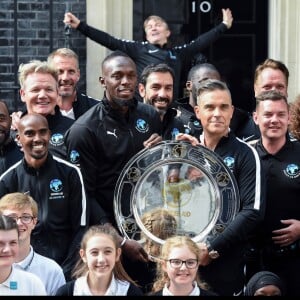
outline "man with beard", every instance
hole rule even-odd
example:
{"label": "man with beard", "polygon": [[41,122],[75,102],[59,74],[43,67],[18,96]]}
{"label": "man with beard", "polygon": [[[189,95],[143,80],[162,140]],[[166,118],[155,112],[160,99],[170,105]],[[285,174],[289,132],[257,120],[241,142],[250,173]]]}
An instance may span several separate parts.
{"label": "man with beard", "polygon": [[66,279],[70,279],[70,271],[74,266],[78,253],[81,236],[87,224],[86,209],[86,197],[81,173],[79,168],[64,160],[52,155],[48,149],[51,135],[48,124],[47,119],[40,114],[35,113],[23,115],[19,121],[17,138],[24,152],[24,159],[20,160],[0,176],[0,198],[9,193],[18,192],[25,193],[36,199],[39,208],[38,217],[38,222],[32,233],[32,245],[36,252],[40,254],[55,260],[63,269]]}
{"label": "man with beard", "polygon": [[58,105],[62,114],[63,115],[72,119],[77,119],[84,113],[93,106],[97,104],[100,101],[79,92],[77,88],[77,85],[80,79],[80,75],[79,62],[78,55],[72,50],[68,48],[59,48],[51,53],[48,57],[47,61],[55,67],[58,71],[58,86],[59,92]]}
{"label": "man with beard", "polygon": [[[87,193],[91,206],[90,225],[109,223],[116,227],[117,223],[115,219],[113,206],[114,196],[114,190],[119,176],[127,162],[137,153],[145,147],[150,147],[161,141],[161,123],[158,114],[153,107],[140,102],[134,97],[137,81],[137,74],[136,65],[130,57],[119,51],[114,51],[104,59],[101,66],[102,74],[99,79],[105,90],[105,95],[101,101],[78,119],[75,122],[67,132],[65,138],[70,161],[81,168]],[[133,260],[147,260],[147,255],[139,243],[133,240],[122,239],[120,235],[120,242],[125,254]]]}
{"label": "man with beard", "polygon": [[5,101],[0,100],[0,175],[5,171],[12,165],[23,157],[23,153],[15,142],[10,135],[11,119],[7,105]]}
{"label": "man with beard", "polygon": [[146,66],[141,75],[141,79],[138,87],[140,95],[143,99],[144,103],[151,105],[156,109],[160,116],[162,123],[163,131],[162,136],[164,140],[175,140],[177,133],[184,133],[184,126],[182,122],[176,117],[177,113],[176,109],[172,107],[173,97],[173,91],[174,81],[175,75],[173,69],[164,63],[159,64],[153,64]]}

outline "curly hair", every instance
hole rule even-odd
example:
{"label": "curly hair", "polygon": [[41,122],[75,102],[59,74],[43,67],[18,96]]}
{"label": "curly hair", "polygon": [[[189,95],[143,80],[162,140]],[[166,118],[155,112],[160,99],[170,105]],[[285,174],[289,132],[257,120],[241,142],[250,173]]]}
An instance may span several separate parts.
{"label": "curly hair", "polygon": [[[167,239],[167,238],[175,235],[177,228],[177,224],[175,216],[165,209],[161,208],[156,208],[147,212],[141,218],[142,222],[147,230],[155,236],[163,240]],[[160,256],[160,245],[149,239],[146,234],[142,232],[140,237],[145,241],[144,248],[147,253],[153,256]]]}
{"label": "curly hair", "polygon": [[298,96],[297,94],[295,101],[291,103],[290,104],[290,118],[289,131],[293,138],[300,140],[300,93]]}

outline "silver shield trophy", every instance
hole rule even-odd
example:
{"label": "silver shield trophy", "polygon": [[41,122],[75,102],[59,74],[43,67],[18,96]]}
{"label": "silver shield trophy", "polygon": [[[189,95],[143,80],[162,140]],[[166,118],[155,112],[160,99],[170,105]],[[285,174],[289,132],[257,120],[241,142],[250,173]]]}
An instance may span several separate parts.
{"label": "silver shield trophy", "polygon": [[[236,181],[230,170],[216,153],[202,146],[193,146],[187,142],[164,141],[149,149],[144,149],[138,153],[127,163],[119,177],[114,194],[114,212],[119,229],[125,237],[136,240],[142,243],[147,238],[158,244],[163,244],[165,239],[171,235],[188,235],[196,242],[206,242],[213,238],[225,229],[228,224],[233,220],[239,208],[239,196]],[[158,231],[154,231],[151,222],[158,221],[146,219],[149,215],[161,217],[168,215],[167,222]]]}

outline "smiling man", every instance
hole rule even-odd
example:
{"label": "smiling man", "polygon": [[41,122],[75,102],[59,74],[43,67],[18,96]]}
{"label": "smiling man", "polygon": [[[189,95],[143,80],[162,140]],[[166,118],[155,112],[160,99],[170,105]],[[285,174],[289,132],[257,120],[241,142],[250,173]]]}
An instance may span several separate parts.
{"label": "smiling man", "polygon": [[107,33],[90,26],[85,22],[81,21],[70,12],[65,13],[64,19],[64,23],[79,31],[90,39],[111,50],[120,50],[127,54],[134,60],[137,66],[138,77],[140,76],[144,68],[150,64],[166,63],[173,68],[176,76],[174,83],[174,98],[177,99],[180,94],[180,76],[184,67],[189,65],[194,56],[197,55],[220,37],[232,26],[233,19],[231,9],[222,9],[223,21],[209,31],[200,35],[188,43],[171,47],[169,44],[169,39],[171,31],[166,21],[161,17],[156,15],[152,15],[146,18],[143,25],[146,39],[146,41],[133,41],[114,37]]}
{"label": "smiling man", "polygon": [[[267,185],[266,194],[266,211],[262,226],[261,225],[253,235],[255,250],[259,255],[255,257],[258,269],[253,272],[259,271],[264,268],[277,274],[282,279],[286,286],[286,296],[299,296],[300,277],[296,275],[300,267],[300,209],[299,205],[300,185],[300,145],[299,141],[290,141],[288,133],[288,126],[290,119],[289,105],[285,94],[278,92],[278,89],[270,89],[256,96],[257,103],[254,115],[254,121],[259,127],[261,134],[260,140],[253,144],[257,151],[261,160],[262,166],[266,174],[266,181]],[[280,84],[283,88],[285,85]]]}
{"label": "smiling man", "polygon": [[[49,149],[52,153],[62,158],[66,159],[66,151],[64,141],[64,134],[69,127],[73,124],[74,120],[66,117],[61,114],[59,107],[57,103],[59,95],[58,92],[58,71],[45,61],[34,60],[27,63],[19,65],[19,82],[21,87],[20,90],[21,101],[25,103],[26,107],[26,111],[21,114],[21,116],[30,113],[37,113],[43,115],[47,119],[51,133]],[[13,115],[13,127],[18,130],[18,125],[20,118],[20,114],[16,112]]]}
{"label": "smiling man", "polygon": [[55,67],[58,71],[58,85],[59,97],[57,102],[61,112],[63,115],[72,119],[77,119],[90,108],[98,103],[98,100],[92,98],[82,93],[78,89],[78,84],[80,79],[80,75],[79,62],[78,55],[72,50],[68,48],[59,48],[49,54],[47,61]]}
{"label": "smiling man", "polygon": [[162,123],[163,131],[162,136],[164,140],[175,140],[177,133],[184,133],[184,126],[182,122],[177,116],[177,110],[172,107],[173,103],[173,95],[174,81],[175,75],[173,69],[166,64],[162,63],[160,64],[152,64],[147,66],[142,72],[140,82],[138,86],[139,91],[140,95],[143,99],[144,103],[151,105],[156,109],[160,116]]}
{"label": "smiling man", "polygon": [[29,194],[37,201],[39,207],[38,218],[39,221],[32,232],[31,241],[33,248],[40,254],[54,259],[63,269],[67,280],[70,275],[69,273],[75,262],[82,232],[87,224],[86,211],[86,197],[81,172],[77,167],[66,161],[52,155],[48,149],[51,134],[48,126],[47,119],[40,114],[34,113],[29,113],[21,117],[18,128],[18,133],[17,138],[24,152],[24,159],[20,160],[0,176],[0,198],[8,193],[19,192]]}
{"label": "smiling man", "polygon": [[[161,141],[161,123],[158,113],[152,106],[139,102],[134,96],[137,83],[137,72],[135,63],[129,56],[122,52],[116,51],[108,55],[102,62],[99,80],[105,91],[103,99],[77,120],[67,132],[65,138],[71,162],[81,167],[86,189],[91,205],[90,225],[110,223],[117,228],[117,223],[114,212],[114,192],[119,176],[126,164],[133,156],[146,147],[150,147]],[[132,261],[137,260],[147,261],[148,257],[141,245],[135,240],[125,240],[122,244],[123,253],[127,256],[125,260],[130,262],[130,268],[133,268]],[[139,269],[135,276],[134,280],[138,279]],[[128,209],[130,204],[130,199],[128,199]]]}
{"label": "smiling man", "polygon": [[[197,93],[197,104],[195,107],[195,112],[203,127],[203,133],[200,137],[201,144],[210,149],[220,156],[226,165],[232,172],[236,180],[239,197],[237,198],[239,209],[233,221],[228,224],[221,233],[213,237],[207,244],[207,248],[203,253],[202,259],[200,263],[199,271],[202,279],[208,283],[214,291],[221,295],[226,295],[230,296],[242,294],[245,282],[244,270],[245,266],[244,255],[249,238],[254,230],[260,223],[263,217],[263,211],[264,187],[260,161],[257,152],[250,146],[238,139],[229,128],[234,109],[232,105],[231,94],[226,84],[218,80],[209,79],[204,81],[199,85]],[[195,137],[184,135],[178,135],[176,139],[189,140],[195,146],[200,142]],[[230,205],[231,198],[224,197],[223,201],[225,206]]]}

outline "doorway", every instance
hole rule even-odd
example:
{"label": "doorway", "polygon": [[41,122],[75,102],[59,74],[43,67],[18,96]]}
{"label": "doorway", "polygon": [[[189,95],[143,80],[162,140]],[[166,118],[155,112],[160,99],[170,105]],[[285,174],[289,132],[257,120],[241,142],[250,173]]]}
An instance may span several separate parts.
{"label": "doorway", "polygon": [[200,53],[198,57],[191,58],[191,63],[183,69],[181,76],[181,96],[183,96],[186,77],[187,73],[191,66],[199,60],[201,62],[206,60],[215,65],[228,85],[232,94],[233,104],[237,107],[250,111],[254,110],[255,104],[253,89],[253,79],[254,71],[257,65],[267,58],[268,48],[268,0],[244,0],[242,1],[230,0],[133,0],[133,40],[144,40],[143,25],[143,21],[148,15],[155,14],[161,16],[168,22],[172,33],[170,41],[172,45],[177,45],[188,43],[199,35],[211,29],[222,21],[222,8],[230,8],[233,14],[234,21],[232,28],[223,35],[206,49]]}

